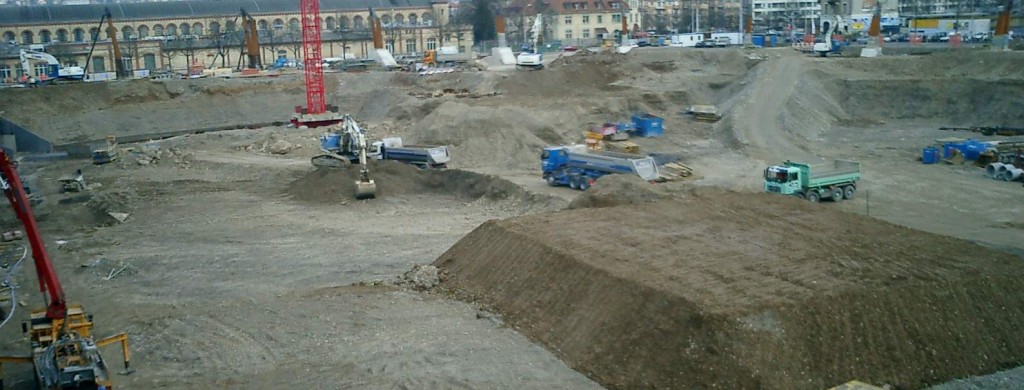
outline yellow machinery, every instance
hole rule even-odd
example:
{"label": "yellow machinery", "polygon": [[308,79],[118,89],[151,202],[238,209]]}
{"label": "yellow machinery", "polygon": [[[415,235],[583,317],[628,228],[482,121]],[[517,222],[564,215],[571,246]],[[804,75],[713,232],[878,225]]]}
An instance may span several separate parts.
{"label": "yellow machinery", "polygon": [[428,50],[424,52],[422,63],[424,67],[432,67],[436,68],[438,66],[437,61],[437,55],[436,50]]}

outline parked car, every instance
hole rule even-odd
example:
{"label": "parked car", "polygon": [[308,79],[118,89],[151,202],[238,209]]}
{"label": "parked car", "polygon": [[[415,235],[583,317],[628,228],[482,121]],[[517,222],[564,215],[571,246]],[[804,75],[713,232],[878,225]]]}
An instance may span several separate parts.
{"label": "parked car", "polygon": [[574,52],[578,50],[578,47],[573,45],[568,45],[570,46],[564,46],[563,49],[564,51],[569,52]]}

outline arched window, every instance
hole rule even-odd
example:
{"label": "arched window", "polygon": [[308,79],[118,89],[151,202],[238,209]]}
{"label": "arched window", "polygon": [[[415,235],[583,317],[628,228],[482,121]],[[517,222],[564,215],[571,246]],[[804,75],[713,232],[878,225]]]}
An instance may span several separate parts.
{"label": "arched window", "polygon": [[204,33],[204,25],[200,23],[197,22],[192,25],[192,34],[196,35],[197,36],[204,36],[203,31]]}
{"label": "arched window", "polygon": [[122,28],[122,39],[126,41],[129,40],[133,39],[133,36],[135,33],[134,29],[130,26],[126,26]]}
{"label": "arched window", "polygon": [[47,43],[51,43],[51,32],[47,30],[43,30],[39,31],[40,43],[47,44]]}
{"label": "arched window", "polygon": [[74,42],[78,42],[79,43],[84,42],[85,38],[85,32],[83,29],[79,28],[75,28],[73,31],[73,38]]}
{"label": "arched window", "polygon": [[400,26],[404,25],[405,21],[405,19],[403,15],[401,14],[396,14],[394,18],[394,23],[399,26]]}
{"label": "arched window", "polygon": [[336,21],[334,17],[329,16],[325,19],[326,25],[327,26],[325,26],[327,30],[334,30],[338,27],[336,25]]}
{"label": "arched window", "polygon": [[68,31],[65,29],[58,29],[56,33],[56,36],[57,42],[68,42]]}
{"label": "arched window", "polygon": [[341,16],[338,20],[338,28],[341,29],[348,29],[350,26],[348,17],[344,16]]}
{"label": "arched window", "polygon": [[181,23],[179,27],[180,34],[183,35],[190,35],[191,33],[191,26],[187,23]]}
{"label": "arched window", "polygon": [[138,27],[138,39],[144,39],[148,37],[149,35],[149,29],[146,25],[142,25]]}
{"label": "arched window", "polygon": [[164,34],[164,28],[161,24],[158,24],[154,25],[153,30],[154,35],[159,36],[163,36]]}
{"label": "arched window", "polygon": [[153,54],[144,54],[143,57],[143,61],[144,69],[152,70],[156,70],[156,56]]}
{"label": "arched window", "polygon": [[267,31],[268,29],[268,22],[265,20],[259,20],[257,24],[257,29],[261,31]]}
{"label": "arched window", "polygon": [[362,29],[364,28],[363,23],[363,18],[360,14],[360,16],[355,16],[353,20],[353,25],[354,29]]}
{"label": "arched window", "polygon": [[300,31],[300,23],[298,19],[296,18],[291,18],[288,23],[288,30],[294,32]]}
{"label": "arched window", "polygon": [[273,29],[276,30],[280,30],[284,29],[284,21],[281,19],[275,19],[273,22]]}
{"label": "arched window", "polygon": [[417,25],[417,19],[418,19],[416,14],[409,14],[408,21],[409,24],[414,26]]}
{"label": "arched window", "polygon": [[12,31],[5,31],[3,34],[3,43],[10,43],[15,40],[15,33]]}
{"label": "arched window", "polygon": [[[226,20],[225,28],[225,32],[230,33],[237,31],[237,25],[235,21],[231,20],[227,21]],[[211,27],[212,29],[212,24]]]}
{"label": "arched window", "polygon": [[27,45],[28,44],[33,44],[34,42],[34,35],[31,31],[27,30],[26,30],[22,32],[22,43]]}
{"label": "arched window", "polygon": [[94,27],[89,29],[89,40],[92,41],[96,41],[100,40],[100,30]]}
{"label": "arched window", "polygon": [[220,29],[221,29],[219,22],[214,21],[209,24],[209,31],[210,35],[214,35],[215,36],[220,34],[221,33]]}
{"label": "arched window", "polygon": [[408,39],[405,41],[405,45],[406,53],[416,53],[416,40],[414,39]]}
{"label": "arched window", "polygon": [[388,26],[390,25],[392,20],[390,16],[388,15],[384,15],[380,17],[382,27],[383,26]]}
{"label": "arched window", "polygon": [[426,49],[429,50],[436,50],[437,48],[437,42],[436,38],[431,37],[433,38],[428,38],[426,41]]}

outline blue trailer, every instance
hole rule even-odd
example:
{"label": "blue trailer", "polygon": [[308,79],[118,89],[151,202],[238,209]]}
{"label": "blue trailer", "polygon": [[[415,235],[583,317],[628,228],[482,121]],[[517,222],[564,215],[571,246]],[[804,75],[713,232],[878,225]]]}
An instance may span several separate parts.
{"label": "blue trailer", "polygon": [[608,152],[589,151],[582,145],[568,146],[547,147],[543,151],[541,157],[541,166],[544,178],[550,186],[568,186],[573,189],[584,190],[589,189],[596,179],[608,174],[633,174],[645,180],[652,181],[660,177],[655,160],[649,156],[641,157],[636,155]]}

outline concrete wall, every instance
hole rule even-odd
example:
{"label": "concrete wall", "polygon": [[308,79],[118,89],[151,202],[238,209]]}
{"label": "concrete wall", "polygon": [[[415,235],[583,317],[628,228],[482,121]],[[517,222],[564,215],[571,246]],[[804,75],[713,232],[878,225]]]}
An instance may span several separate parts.
{"label": "concrete wall", "polygon": [[[20,153],[50,153],[54,151],[53,144],[49,141],[14,123],[5,118],[0,118],[0,143],[9,151]],[[14,142],[14,146],[13,151],[11,147],[10,142]]]}

